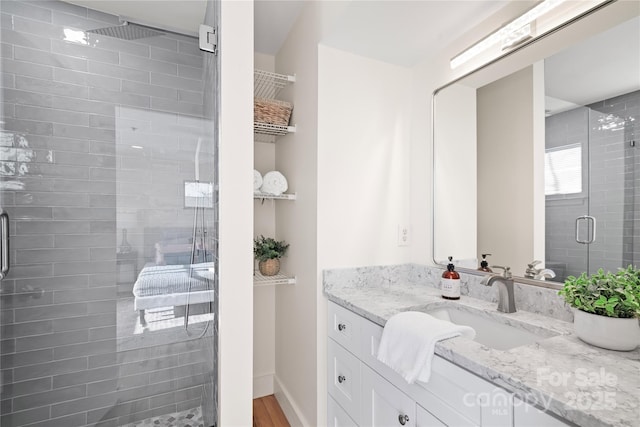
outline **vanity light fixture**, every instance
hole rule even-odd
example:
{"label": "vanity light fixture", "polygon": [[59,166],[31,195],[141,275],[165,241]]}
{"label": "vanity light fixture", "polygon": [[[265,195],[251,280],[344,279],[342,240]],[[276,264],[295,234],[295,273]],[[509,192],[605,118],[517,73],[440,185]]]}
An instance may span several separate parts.
{"label": "vanity light fixture", "polygon": [[532,29],[529,24],[536,20],[536,19],[562,4],[566,0],[545,0],[540,3],[522,15],[506,25],[451,59],[450,64],[451,68],[454,69],[498,43],[502,43],[502,50],[507,49],[527,39],[532,37]]}
{"label": "vanity light fixture", "polygon": [[532,22],[527,24],[519,29],[514,31],[503,38],[501,48],[503,51],[511,48],[533,37],[533,30],[534,22]]}

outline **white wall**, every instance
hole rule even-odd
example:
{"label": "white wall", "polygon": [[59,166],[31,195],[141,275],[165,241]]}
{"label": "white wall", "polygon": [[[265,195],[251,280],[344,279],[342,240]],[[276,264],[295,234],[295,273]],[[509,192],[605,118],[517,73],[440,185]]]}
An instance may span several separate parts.
{"label": "white wall", "polygon": [[220,47],[221,77],[219,155],[219,314],[219,378],[219,426],[252,426],[253,300],[252,261],[252,239],[253,217],[252,190],[253,146],[252,124],[253,114],[253,2],[221,1]]}
{"label": "white wall", "polygon": [[297,193],[297,201],[288,203],[279,203],[276,207],[276,227],[278,231],[278,238],[286,240],[290,245],[287,257],[283,258],[282,268],[297,276],[297,283],[293,286],[281,286],[276,289],[276,362],[275,393],[291,425],[316,425],[317,409],[317,357],[316,326],[317,318],[316,265],[316,224],[317,146],[316,142],[317,102],[317,42],[319,35],[319,18],[323,2],[311,2],[305,8],[276,57],[276,72],[297,75],[296,83],[281,92],[281,98],[294,104],[291,123],[297,125],[297,132],[278,139],[276,146],[276,168],[286,176],[289,184],[289,191]]}
{"label": "white wall", "polygon": [[[273,379],[275,372],[275,286],[259,286],[254,288],[254,311],[253,326],[254,330],[253,367],[254,384],[253,389],[253,398],[274,394]],[[254,204],[254,227],[253,232],[254,236],[262,235],[277,238],[275,219],[275,204],[288,202],[270,200],[264,201],[255,199]],[[267,172],[275,169],[275,145],[271,143],[255,142],[254,147],[254,168],[263,175]],[[254,53],[254,68],[268,71],[275,71],[275,56]]]}
{"label": "white wall", "polygon": [[317,221],[318,148],[317,144],[318,96],[318,44],[323,34],[348,3],[344,2],[307,2],[301,14],[276,57],[276,72],[296,75],[296,83],[283,90],[281,98],[292,102],[294,106],[291,122],[297,126],[297,132],[279,139],[276,145],[276,166],[287,178],[291,192],[297,192],[297,200],[292,203],[281,203],[276,206],[276,226],[278,237],[290,243],[289,255],[283,260],[283,269],[297,276],[297,283],[293,286],[281,286],[276,289],[276,361],[275,394],[292,425],[326,425],[326,379],[324,367],[326,363],[326,303],[322,294],[317,257],[318,226]]}
{"label": "white wall", "polygon": [[[411,119],[411,70],[320,45],[318,51],[318,293],[322,290],[321,273],[323,269],[409,262],[411,246],[398,246],[398,225],[403,224],[412,232],[410,210],[411,197],[410,170],[411,148],[410,143]],[[320,294],[318,309],[318,425],[326,425],[326,301]]]}
{"label": "white wall", "polygon": [[358,56],[321,45],[319,49],[318,110],[318,269],[401,263],[409,261],[410,246],[398,246],[398,226],[402,224],[411,225],[410,208],[411,196],[410,175],[411,69],[405,68]]}

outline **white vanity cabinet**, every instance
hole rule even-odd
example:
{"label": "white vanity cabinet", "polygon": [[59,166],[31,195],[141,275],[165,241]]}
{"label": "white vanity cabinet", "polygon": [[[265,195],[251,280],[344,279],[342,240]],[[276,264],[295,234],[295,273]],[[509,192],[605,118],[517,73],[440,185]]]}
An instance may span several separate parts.
{"label": "white vanity cabinet", "polygon": [[514,400],[514,427],[567,427],[570,425],[557,418],[554,417],[521,400],[516,397]]}
{"label": "white vanity cabinet", "polygon": [[328,414],[327,425],[330,427],[356,427],[359,425],[354,421],[353,421],[342,407],[330,396],[328,398]]}
{"label": "white vanity cabinet", "polygon": [[445,424],[422,407],[420,405],[416,405],[416,427],[446,427],[446,424]]}
{"label": "white vanity cabinet", "polygon": [[393,426],[416,427],[416,402],[366,365],[362,364],[361,379],[362,377],[361,390],[362,392],[361,425],[374,427],[383,426]]}
{"label": "white vanity cabinet", "polygon": [[377,352],[383,328],[372,322],[334,303],[329,301],[328,316],[328,365],[329,425],[356,425],[365,427],[391,426],[430,427],[453,426],[514,426],[513,406],[511,396],[507,391],[435,355],[433,360],[431,377],[428,383],[407,384],[403,378],[388,367],[377,360]]}

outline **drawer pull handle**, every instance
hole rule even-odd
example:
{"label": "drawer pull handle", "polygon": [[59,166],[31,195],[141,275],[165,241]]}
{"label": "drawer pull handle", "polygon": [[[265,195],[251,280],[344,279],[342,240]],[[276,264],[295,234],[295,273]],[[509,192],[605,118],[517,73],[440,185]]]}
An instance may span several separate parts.
{"label": "drawer pull handle", "polygon": [[343,331],[348,327],[344,324],[340,323],[339,325],[338,323],[338,329],[339,331]]}
{"label": "drawer pull handle", "polygon": [[346,381],[346,377],[341,375],[339,376],[338,377],[338,382],[340,383],[344,383],[342,382]]}
{"label": "drawer pull handle", "polygon": [[404,426],[405,424],[409,422],[409,418],[408,415],[399,414],[401,415],[398,416],[398,420],[400,424]]}

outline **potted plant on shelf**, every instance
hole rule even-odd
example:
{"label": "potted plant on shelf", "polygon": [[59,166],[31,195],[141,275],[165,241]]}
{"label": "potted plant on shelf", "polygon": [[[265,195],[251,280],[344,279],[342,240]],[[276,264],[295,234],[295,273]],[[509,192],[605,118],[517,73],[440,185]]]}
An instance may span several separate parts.
{"label": "potted plant on shelf", "polygon": [[626,269],[620,269],[617,273],[606,272],[602,269],[591,275],[584,273],[578,277],[570,276],[566,279],[563,289],[559,291],[567,303],[576,309],[574,313],[574,326],[577,336],[582,340],[593,345],[611,350],[628,351],[635,349],[640,343],[640,327],[638,321],[640,314],[640,270],[630,266]]}
{"label": "potted plant on shelf", "polygon": [[280,267],[280,258],[285,255],[289,246],[285,241],[276,241],[275,239],[268,237],[261,236],[254,238],[254,258],[259,261],[259,270],[262,275],[267,276],[272,276],[278,274]]}

